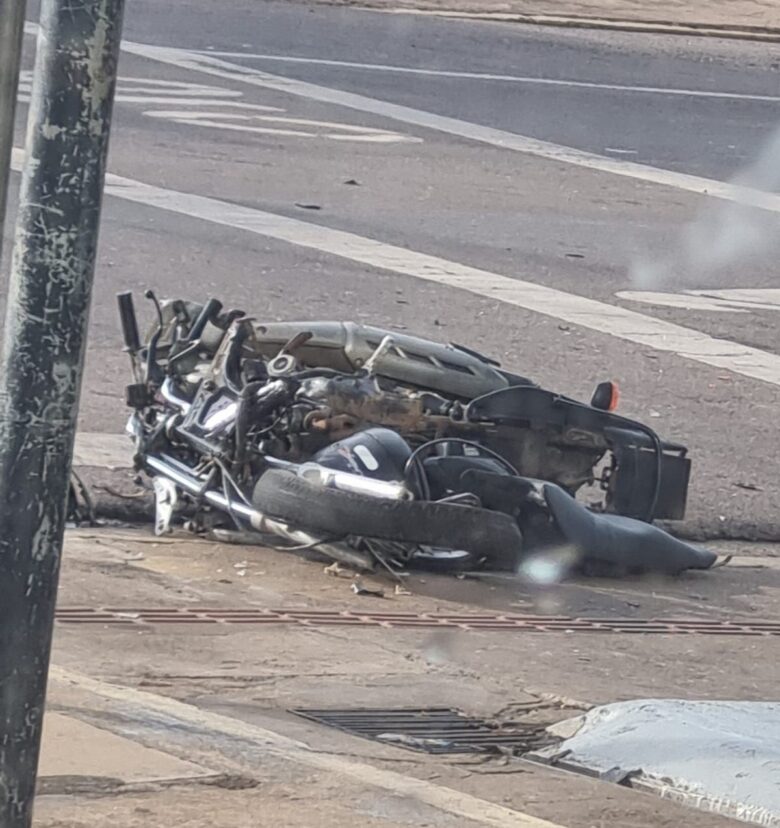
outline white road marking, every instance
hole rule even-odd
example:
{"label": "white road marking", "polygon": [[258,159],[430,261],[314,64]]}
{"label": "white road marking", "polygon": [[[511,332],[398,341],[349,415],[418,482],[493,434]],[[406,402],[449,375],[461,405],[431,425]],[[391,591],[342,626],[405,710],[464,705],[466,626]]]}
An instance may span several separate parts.
{"label": "white road marking", "polygon": [[[152,105],[185,106],[193,108],[186,110],[144,110],[143,116],[173,121],[180,124],[255,134],[267,134],[298,138],[321,138],[326,140],[389,144],[422,142],[421,138],[381,129],[334,122],[290,117],[252,116],[224,111],[218,112],[202,111],[219,107],[248,111],[285,113],[284,109],[238,101],[243,95],[242,91],[188,82],[134,77],[119,78],[116,102]],[[32,85],[32,72],[26,69],[20,76],[18,100],[29,104]],[[250,119],[269,122],[263,125],[244,123]],[[272,126],[271,122],[280,123],[284,126]],[[294,124],[298,129],[289,128]]]}
{"label": "white road marking", "polygon": [[729,304],[705,297],[684,293],[679,294],[647,291],[620,291],[615,294],[617,298],[629,301],[652,305],[679,309],[723,313],[746,313],[746,311]]}
{"label": "white road marking", "polygon": [[580,167],[723,199],[774,212],[780,212],[780,195],[739,185],[654,167],[616,158],[612,158],[482,125],[332,88],[270,74],[252,68],[229,63],[197,52],[124,41],[122,49],[136,55],[177,67],[317,101],[346,107],[423,128],[435,130],[493,146]]}
{"label": "white road marking", "polygon": [[[215,107],[220,106],[231,107],[254,106],[238,102],[233,99],[219,99],[215,100],[206,98],[186,97],[165,97],[150,95],[134,95],[122,94],[115,97],[116,102],[120,103],[157,104],[184,106],[204,106]],[[17,100],[22,103],[29,104],[31,99],[30,93],[20,92]],[[273,111],[285,111],[274,107],[257,107]]]}
{"label": "white road marking", "polygon": [[680,293],[673,293],[646,291],[622,291],[615,293],[617,297],[626,300],[659,306],[719,313],[747,313],[753,310],[763,310],[780,311],[780,289],[771,288],[765,289],[723,289],[687,290]]}
{"label": "white road marking", "polygon": [[[240,107],[242,104],[234,99],[219,99],[213,100],[206,97],[175,97],[151,95],[145,95],[127,94],[125,93],[116,95],[116,101],[120,103],[159,104],[183,106],[181,105],[196,106],[213,106]],[[269,106],[268,109],[275,109]]]}
{"label": "white road marking", "polygon": [[[106,194],[119,198],[217,224],[243,230],[409,277],[467,291],[476,295],[538,313],[606,335],[780,386],[780,356],[725,339],[715,338],[701,332],[617,306],[528,281],[511,278],[354,234],[216,199],[154,186],[138,181],[110,174],[106,178]],[[18,171],[23,163],[23,150],[14,148],[13,165]]]}
{"label": "white road marking", "polygon": [[[243,124],[239,124],[202,119],[182,117],[170,119],[177,123],[193,126],[209,127],[223,130],[254,134],[268,134],[288,137],[303,138],[308,138],[317,137],[315,134],[298,130],[276,128],[270,127],[259,127]],[[154,115],[155,113],[146,112],[145,115]]]}
{"label": "white road marking", "polygon": [[[179,81],[129,77],[124,77],[119,80],[115,100],[120,103],[161,104],[183,106],[242,106],[236,99],[243,97],[243,91]],[[30,103],[33,73],[29,70],[25,70],[20,73],[20,80],[18,90],[18,100],[23,103]]]}
{"label": "white road marking", "polygon": [[[134,77],[121,77],[118,81],[115,97],[117,101],[130,101],[134,102],[138,99],[146,101],[160,99],[167,102],[172,98],[187,98],[200,99],[204,97],[217,98],[239,98],[243,96],[243,91],[188,82]],[[24,70],[20,72],[19,91],[27,95],[32,91],[33,72],[29,70]]]}
{"label": "white road marking", "polygon": [[[142,113],[149,117],[164,119],[183,124],[258,134],[275,134],[305,138],[323,138],[334,140],[380,143],[416,143],[422,140],[416,137],[374,128],[324,121],[278,116],[224,112],[209,112],[185,110],[149,110]],[[249,121],[293,125],[306,128],[294,130],[287,127],[271,126],[259,126]],[[257,107],[257,109],[266,110],[270,107]],[[246,104],[247,109],[253,105]]]}
{"label": "white road marking", "polygon": [[266,755],[351,779],[366,785],[388,791],[395,797],[404,797],[424,803],[440,811],[493,828],[563,828],[560,825],[458,790],[353,759],[308,744],[255,724],[199,708],[194,705],[139,689],[112,684],[53,664],[49,672],[50,680],[72,690],[80,690],[97,696],[134,719],[147,723],[154,720],[159,728],[180,729],[200,734],[218,753],[220,743],[232,742],[244,752],[242,745],[247,744]]}
{"label": "white road marking", "polygon": [[724,92],[696,89],[615,84],[572,80],[450,70],[436,70],[384,64],[367,63],[294,56],[250,53],[245,52],[210,50],[198,50],[198,53],[211,56],[286,63],[319,65],[353,69],[449,78],[517,83],[531,85],[553,86],[625,92],[632,92],[665,95],[765,102],[780,102],[780,96],[732,92]]}
{"label": "white road marking", "polygon": [[225,95],[239,97],[243,94],[240,91],[232,90],[226,88],[175,80],[127,76],[122,75],[118,80],[118,84],[119,90],[133,85],[134,89],[138,85],[164,90],[173,90],[173,94],[178,94],[177,90],[191,91],[194,94],[207,93],[211,93],[216,90]]}
{"label": "white road marking", "polygon": [[695,291],[695,293],[738,302],[743,302],[747,305],[767,306],[780,311],[780,288],[730,288],[726,289],[711,289]]}

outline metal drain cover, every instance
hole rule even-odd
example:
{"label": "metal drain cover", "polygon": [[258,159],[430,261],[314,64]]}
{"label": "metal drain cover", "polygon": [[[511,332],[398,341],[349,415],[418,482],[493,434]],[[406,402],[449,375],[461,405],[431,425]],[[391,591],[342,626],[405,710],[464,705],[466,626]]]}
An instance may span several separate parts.
{"label": "metal drain cover", "polygon": [[556,744],[559,740],[547,733],[544,726],[514,723],[504,724],[465,715],[455,708],[403,708],[293,709],[289,712],[313,721],[356,735],[384,743],[433,754],[480,753],[522,754]]}

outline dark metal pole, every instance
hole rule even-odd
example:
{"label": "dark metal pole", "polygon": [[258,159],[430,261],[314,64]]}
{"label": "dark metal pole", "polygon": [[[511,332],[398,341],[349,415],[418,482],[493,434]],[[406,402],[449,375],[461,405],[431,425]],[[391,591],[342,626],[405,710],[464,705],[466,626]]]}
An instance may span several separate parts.
{"label": "dark metal pole", "polygon": [[3,231],[6,209],[8,181],[10,174],[10,163],[14,134],[15,112],[25,11],[25,0],[0,0],[0,258],[2,254],[3,240]]}
{"label": "dark metal pole", "polygon": [[26,150],[0,368],[0,827],[25,828],[30,825],[74,436],[83,365],[124,0],[43,0]]}

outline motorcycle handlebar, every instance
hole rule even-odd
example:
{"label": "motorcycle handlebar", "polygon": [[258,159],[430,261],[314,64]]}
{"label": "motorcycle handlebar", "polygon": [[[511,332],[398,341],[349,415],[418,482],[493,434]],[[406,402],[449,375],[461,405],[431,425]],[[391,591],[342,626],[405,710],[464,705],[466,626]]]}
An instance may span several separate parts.
{"label": "motorcycle handlebar", "polygon": [[135,313],[132,292],[128,291],[117,294],[117,298],[121,325],[126,349],[131,355],[137,353],[141,348],[136,315]]}

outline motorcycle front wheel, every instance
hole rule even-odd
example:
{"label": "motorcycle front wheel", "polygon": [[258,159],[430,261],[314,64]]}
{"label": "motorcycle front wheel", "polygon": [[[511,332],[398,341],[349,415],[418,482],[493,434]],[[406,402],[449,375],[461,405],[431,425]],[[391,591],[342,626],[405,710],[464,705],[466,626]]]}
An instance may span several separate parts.
{"label": "motorcycle front wheel", "polygon": [[252,498],[253,505],[262,513],[313,533],[330,537],[359,536],[469,552],[479,559],[485,559],[485,565],[490,569],[515,570],[522,551],[522,535],[516,521],[508,515],[484,509],[449,503],[390,500],[336,490],[305,480],[286,470],[270,469],[263,474],[255,485]]}

